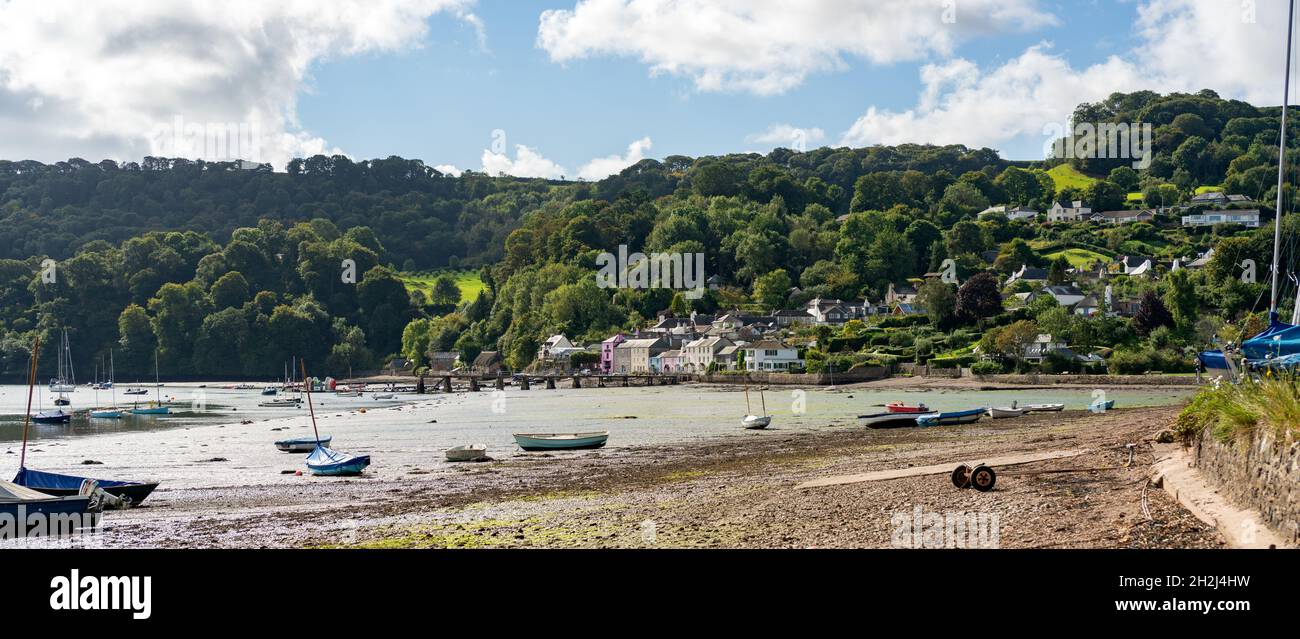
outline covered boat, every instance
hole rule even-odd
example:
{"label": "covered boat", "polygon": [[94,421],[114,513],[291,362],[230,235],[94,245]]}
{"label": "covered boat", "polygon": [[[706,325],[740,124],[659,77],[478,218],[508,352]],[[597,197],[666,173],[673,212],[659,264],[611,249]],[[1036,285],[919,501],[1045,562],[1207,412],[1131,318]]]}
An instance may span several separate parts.
{"label": "covered boat", "polygon": [[909,413],[895,413],[888,412],[876,414],[858,416],[868,428],[875,428],[879,429],[888,428],[895,428],[913,426],[917,425],[917,414]]}
{"label": "covered boat", "polygon": [[935,413],[916,417],[918,425],[925,426],[954,425],[966,424],[975,422],[982,418],[987,411],[987,408],[977,408],[972,410]]}
{"label": "covered boat", "polygon": [[524,451],[571,450],[599,449],[605,446],[609,435],[608,430],[598,432],[544,434],[514,434],[515,441]]}
{"label": "covered boat", "polygon": [[318,444],[328,446],[332,441],[332,437],[328,435],[319,438],[319,440],[315,437],[307,437],[295,438],[277,441],[273,444],[282,452],[293,452],[297,453],[314,451]]}
{"label": "covered boat", "polygon": [[[88,478],[33,470],[26,468],[21,468],[12,483],[53,496],[71,496],[78,495],[82,485]],[[93,479],[104,492],[127,501],[132,505],[137,505],[144,501],[159,485],[155,482],[128,481]]]}
{"label": "covered boat", "polygon": [[306,464],[309,470],[313,475],[328,476],[347,476],[361,474],[364,469],[370,465],[370,455],[357,456],[333,450],[319,444],[306,459]]}

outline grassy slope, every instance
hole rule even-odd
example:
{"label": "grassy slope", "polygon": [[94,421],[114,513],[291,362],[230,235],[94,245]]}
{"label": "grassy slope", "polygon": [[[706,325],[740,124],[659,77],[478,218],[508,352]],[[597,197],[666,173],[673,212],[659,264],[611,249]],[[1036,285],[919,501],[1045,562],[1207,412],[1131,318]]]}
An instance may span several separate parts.
{"label": "grassy slope", "polygon": [[1087,267],[1098,260],[1104,263],[1109,263],[1114,260],[1104,255],[1084,249],[1072,248],[1063,251],[1059,251],[1045,256],[1048,260],[1054,260],[1063,254],[1073,267],[1078,268]]}
{"label": "grassy slope", "polygon": [[[484,290],[485,285],[479,277],[477,271],[449,271],[454,277],[461,292],[461,300],[474,300]],[[398,275],[409,290],[420,290],[430,294],[434,281],[444,272],[438,271],[422,273],[402,273]]]}
{"label": "grassy slope", "polygon": [[1090,185],[1098,180],[1082,173],[1069,164],[1060,164],[1048,171],[1054,182],[1058,193],[1063,189],[1072,187],[1079,189],[1085,189]]}

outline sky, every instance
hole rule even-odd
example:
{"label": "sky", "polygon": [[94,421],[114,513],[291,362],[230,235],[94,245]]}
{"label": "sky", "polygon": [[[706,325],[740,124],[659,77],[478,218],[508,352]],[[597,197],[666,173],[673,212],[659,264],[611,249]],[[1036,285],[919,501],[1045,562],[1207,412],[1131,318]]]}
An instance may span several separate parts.
{"label": "sky", "polygon": [[1281,102],[1286,20],[1285,0],[490,0],[72,1],[0,0],[0,159],[52,162],[71,158],[137,160],[147,155],[270,162],[280,171],[292,157],[341,153],[358,160],[395,155],[420,159],[447,172],[466,170],[567,179],[600,179],[644,158],[913,142],[993,147],[1010,159],[1042,159],[1045,144],[1065,125],[1074,106],[1119,91],[1216,91],[1223,96],[1272,106]]}

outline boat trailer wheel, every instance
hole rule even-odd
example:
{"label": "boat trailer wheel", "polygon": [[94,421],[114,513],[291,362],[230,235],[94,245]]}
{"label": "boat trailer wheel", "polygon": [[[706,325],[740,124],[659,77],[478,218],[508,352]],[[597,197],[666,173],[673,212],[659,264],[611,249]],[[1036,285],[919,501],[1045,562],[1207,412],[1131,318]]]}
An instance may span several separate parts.
{"label": "boat trailer wheel", "polygon": [[963,464],[956,467],[952,473],[951,478],[953,485],[960,489],[972,487],[981,492],[988,492],[994,488],[996,481],[996,474],[992,468],[983,464],[973,467]]}

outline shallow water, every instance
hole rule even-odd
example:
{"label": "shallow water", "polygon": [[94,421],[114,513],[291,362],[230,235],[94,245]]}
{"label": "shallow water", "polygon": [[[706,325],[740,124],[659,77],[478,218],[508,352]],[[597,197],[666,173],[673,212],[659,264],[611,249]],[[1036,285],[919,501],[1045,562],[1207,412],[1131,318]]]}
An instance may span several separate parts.
{"label": "shallow water", "polygon": [[[879,412],[886,401],[924,402],[934,410],[956,410],[1021,403],[1065,403],[1068,409],[1083,409],[1093,401],[1092,391],[1080,389],[1038,389],[1031,391],[937,391],[781,389],[766,392],[760,397],[775,419],[770,430],[757,432],[740,429],[740,419],[748,412],[761,412],[759,392],[751,391],[748,411],[741,390],[716,386],[686,385],[655,387],[566,389],[399,396],[397,401],[377,402],[369,397],[340,399],[327,394],[314,395],[321,434],[334,436],[333,449],[374,457],[366,476],[394,480],[407,473],[444,467],[443,450],[458,444],[484,443],[491,457],[502,459],[519,453],[511,434],[609,430],[609,446],[598,454],[613,454],[629,446],[677,443],[716,437],[762,437],[834,427],[857,427],[857,416]],[[287,483],[295,478],[280,471],[304,470],[302,455],[277,452],[272,443],[279,439],[312,435],[306,409],[266,409],[255,406],[262,398],[256,390],[199,389],[194,385],[167,385],[162,392],[187,402],[202,390],[203,410],[181,406],[176,416],[131,418],[105,423],[82,419],[69,426],[35,425],[27,465],[42,470],[108,478],[163,480],[167,489]],[[0,388],[0,413],[19,414],[0,421],[0,478],[17,470],[25,387]],[[1191,388],[1106,390],[1119,407],[1171,405],[1188,398]],[[90,390],[78,390],[72,408],[80,411],[89,406]],[[103,465],[82,465],[82,460],[95,460]]]}

